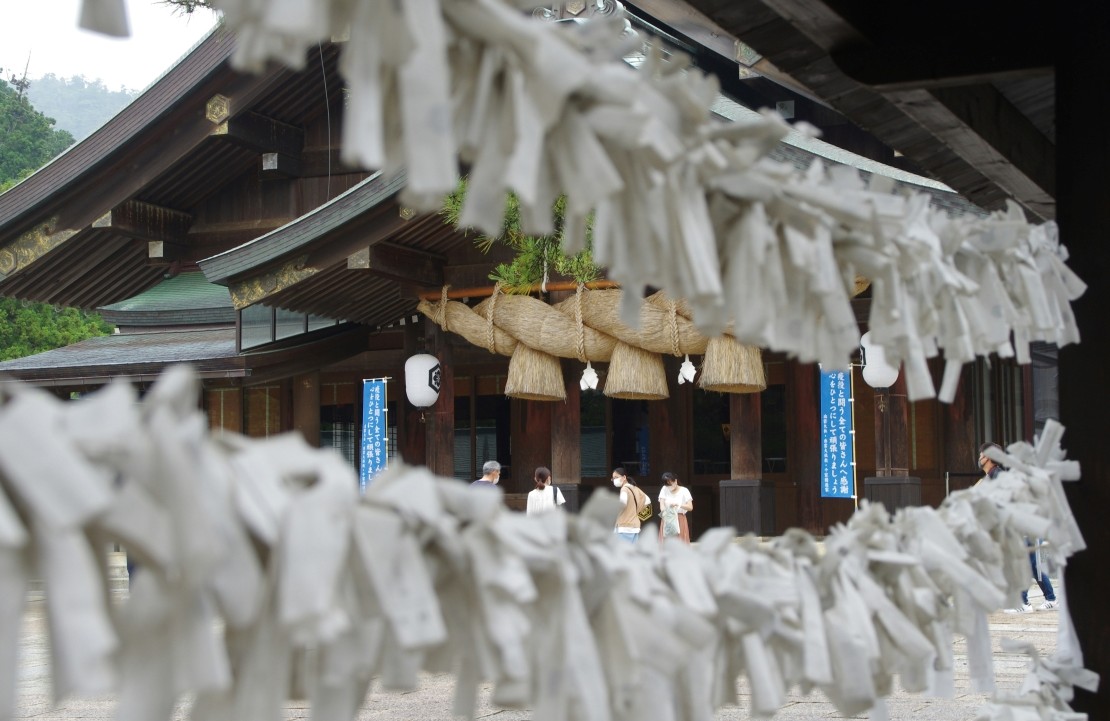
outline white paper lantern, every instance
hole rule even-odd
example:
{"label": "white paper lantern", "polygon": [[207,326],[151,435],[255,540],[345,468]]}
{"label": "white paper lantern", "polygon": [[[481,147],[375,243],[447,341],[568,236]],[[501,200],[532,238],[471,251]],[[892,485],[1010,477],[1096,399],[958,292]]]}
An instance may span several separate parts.
{"label": "white paper lantern", "polygon": [[863,371],[863,378],[872,388],[886,388],[892,386],[898,379],[899,369],[889,364],[882,346],[872,343],[870,331],[864,333],[861,339],[864,360]]}
{"label": "white paper lantern", "polygon": [[405,362],[405,384],[407,398],[412,405],[419,408],[426,408],[435,404],[438,399],[441,385],[441,367],[437,358],[429,354],[419,354],[411,357]]}

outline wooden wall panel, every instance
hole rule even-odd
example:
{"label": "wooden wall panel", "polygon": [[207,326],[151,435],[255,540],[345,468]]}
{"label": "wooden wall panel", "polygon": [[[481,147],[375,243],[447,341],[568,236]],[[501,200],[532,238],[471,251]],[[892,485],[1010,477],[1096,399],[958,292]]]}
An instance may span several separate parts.
{"label": "wooden wall panel", "polygon": [[309,446],[318,447],[320,443],[320,433],[321,427],[320,418],[321,392],[319,372],[313,372],[292,377],[293,429],[300,432]]}
{"label": "wooden wall panel", "polygon": [[797,504],[797,526],[816,533],[824,533],[827,529],[822,512],[820,493],[820,423],[818,388],[818,371],[816,365],[788,361],[786,369],[788,422],[789,429],[787,471],[789,476],[796,484]]}
{"label": "wooden wall panel", "polygon": [[204,390],[204,407],[208,417],[208,425],[210,429],[221,429],[238,433],[243,431],[243,392],[241,388],[210,388]]}

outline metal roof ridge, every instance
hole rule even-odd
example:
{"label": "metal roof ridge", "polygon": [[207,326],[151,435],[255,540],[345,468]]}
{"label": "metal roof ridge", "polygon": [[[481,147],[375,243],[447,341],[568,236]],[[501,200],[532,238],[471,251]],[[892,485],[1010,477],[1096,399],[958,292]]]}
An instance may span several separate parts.
{"label": "metal roof ridge", "polygon": [[[905,183],[956,194],[955,190],[942,182],[906,171],[857,154],[803,133],[792,128],[782,142],[837,164],[846,165],[871,173],[887,177]],[[723,95],[719,95],[713,104],[712,111],[731,122],[760,119],[763,115]]]}

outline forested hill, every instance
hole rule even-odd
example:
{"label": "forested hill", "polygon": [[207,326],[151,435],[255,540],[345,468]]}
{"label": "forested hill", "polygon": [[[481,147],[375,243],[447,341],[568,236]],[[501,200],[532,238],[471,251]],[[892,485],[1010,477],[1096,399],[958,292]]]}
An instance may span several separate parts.
{"label": "forested hill", "polygon": [[86,137],[126,106],[139,92],[124,89],[110,90],[100,79],[92,80],[76,76],[67,79],[48,74],[39,79],[31,80],[27,93],[34,107],[47,116],[55,119],[57,128],[69,131],[78,142]]}
{"label": "forested hill", "polygon": [[0,191],[42,166],[73,143],[74,139],[70,133],[55,128],[54,121],[35,108],[25,94],[26,84],[13,77],[14,86],[0,78]]}

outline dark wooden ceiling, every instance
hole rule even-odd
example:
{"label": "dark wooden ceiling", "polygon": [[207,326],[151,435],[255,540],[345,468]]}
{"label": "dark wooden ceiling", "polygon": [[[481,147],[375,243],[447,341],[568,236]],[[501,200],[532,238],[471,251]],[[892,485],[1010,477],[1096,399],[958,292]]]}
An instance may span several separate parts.
{"label": "dark wooden ceiling", "polygon": [[688,35],[719,48],[722,37],[741,41],[759,53],[772,69],[768,75],[798,86],[983,208],[998,209],[1010,198],[1020,203],[1031,217],[1055,218],[1056,210],[1054,72],[1051,19],[1041,3],[1018,0],[1001,9],[996,4],[951,1],[867,3],[833,0],[656,0],[631,3],[651,7],[656,14],[677,17]]}

